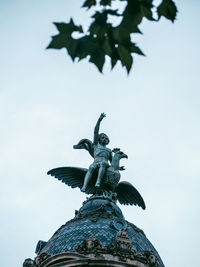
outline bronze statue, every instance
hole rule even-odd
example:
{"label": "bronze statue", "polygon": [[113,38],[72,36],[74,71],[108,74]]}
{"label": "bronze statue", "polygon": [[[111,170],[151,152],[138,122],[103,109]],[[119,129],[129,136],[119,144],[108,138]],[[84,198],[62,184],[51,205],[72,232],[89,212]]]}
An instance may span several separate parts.
{"label": "bronze statue", "polygon": [[83,186],[81,190],[83,192],[85,192],[88,184],[91,178],[94,171],[98,169],[98,175],[97,180],[95,185],[98,189],[100,187],[101,181],[106,169],[109,165],[108,161],[112,162],[112,151],[108,148],[105,146],[109,144],[109,139],[107,135],[103,133],[99,134],[100,123],[106,115],[102,113],[99,118],[94,129],[94,138],[92,146],[93,148],[93,152],[94,162],[90,165],[85,177]]}
{"label": "bronze statue", "polygon": [[104,133],[99,134],[100,123],[106,115],[102,113],[99,118],[94,129],[94,138],[93,142],[87,139],[80,140],[78,144],[73,147],[76,149],[86,149],[94,159],[94,162],[90,165],[88,169],[73,167],[64,167],[56,168],[51,170],[46,174],[49,174],[60,180],[73,188],[78,187],[87,194],[93,194],[92,198],[93,197],[102,197],[107,198],[113,201],[119,200],[120,204],[131,205],[137,205],[145,209],[145,204],[143,199],[139,193],[131,183],[125,182],[119,182],[121,176],[119,171],[124,170],[124,166],[120,167],[119,163],[122,158],[128,158],[128,156],[122,152],[119,148],[115,148],[112,150],[106,147],[109,142],[108,136]]}

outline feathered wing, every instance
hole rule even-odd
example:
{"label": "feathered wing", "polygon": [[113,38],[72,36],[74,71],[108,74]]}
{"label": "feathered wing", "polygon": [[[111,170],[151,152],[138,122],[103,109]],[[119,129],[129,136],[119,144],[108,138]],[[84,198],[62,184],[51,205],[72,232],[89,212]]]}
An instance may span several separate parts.
{"label": "feathered wing", "polygon": [[132,184],[124,181],[119,183],[116,189],[117,197],[120,203],[120,204],[129,205],[137,205],[144,209],[146,208],[144,201],[141,195],[140,194]]}
{"label": "feathered wing", "polygon": [[[87,173],[87,169],[83,168],[71,167],[61,167],[57,168],[54,168],[47,172],[47,174],[53,176],[62,182],[73,188],[77,188],[76,187],[82,188],[84,181],[85,174]],[[95,189],[94,184],[94,179],[91,179],[91,181],[88,186],[85,193],[90,194],[94,193]]]}
{"label": "feathered wing", "polygon": [[88,139],[81,139],[78,143],[78,144],[73,146],[74,149],[83,149],[87,150],[92,157],[94,157],[94,147],[92,141],[91,141]]}

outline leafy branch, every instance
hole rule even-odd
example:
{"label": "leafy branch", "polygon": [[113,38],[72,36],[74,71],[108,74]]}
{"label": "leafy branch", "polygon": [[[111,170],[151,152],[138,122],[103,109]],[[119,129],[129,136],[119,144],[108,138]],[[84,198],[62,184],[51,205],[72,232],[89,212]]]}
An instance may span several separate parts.
{"label": "leafy branch", "polygon": [[[66,48],[70,56],[73,61],[77,58],[79,61],[87,57],[91,63],[95,64],[99,71],[102,72],[105,61],[105,56],[110,57],[112,70],[119,60],[124,68],[125,67],[128,73],[130,72],[133,62],[133,54],[145,55],[140,49],[132,40],[132,35],[136,33],[142,34],[139,28],[139,26],[144,18],[151,21],[159,21],[162,16],[171,21],[174,22],[177,14],[177,9],[173,0],[162,0],[160,4],[156,6],[153,4],[155,0],[118,0],[118,4],[122,1],[126,2],[126,6],[121,14],[118,9],[115,10],[111,8],[112,4],[115,0],[85,0],[82,7],[89,9],[97,7],[98,11],[94,10],[94,14],[91,16],[92,21],[86,32],[83,31],[83,27],[75,25],[73,19],[71,18],[69,23],[54,23],[59,33],[51,38],[52,40],[47,48],[59,49]],[[116,17],[120,18],[120,22],[116,27],[110,22]],[[77,38],[71,37],[74,32],[81,34],[81,37]]]}

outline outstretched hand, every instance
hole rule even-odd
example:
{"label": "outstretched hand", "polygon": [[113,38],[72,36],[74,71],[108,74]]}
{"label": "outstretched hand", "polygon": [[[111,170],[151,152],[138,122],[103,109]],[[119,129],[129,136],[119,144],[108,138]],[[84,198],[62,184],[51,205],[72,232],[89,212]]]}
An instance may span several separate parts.
{"label": "outstretched hand", "polygon": [[106,115],[105,113],[101,113],[100,117],[99,118],[100,120],[104,120],[102,119],[107,116]]}

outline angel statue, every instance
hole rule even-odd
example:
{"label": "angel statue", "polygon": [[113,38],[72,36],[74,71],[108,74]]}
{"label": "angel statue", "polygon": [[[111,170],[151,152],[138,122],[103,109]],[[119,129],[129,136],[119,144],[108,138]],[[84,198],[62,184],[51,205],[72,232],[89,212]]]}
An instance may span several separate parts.
{"label": "angel statue", "polygon": [[104,133],[99,133],[101,121],[107,116],[102,112],[99,118],[94,129],[94,137],[93,142],[87,139],[83,139],[79,141],[77,145],[73,145],[74,149],[83,149],[87,150],[94,159],[93,163],[89,167],[88,169],[83,168],[71,167],[61,167],[50,170],[47,174],[49,174],[60,180],[73,188],[78,187],[87,194],[99,195],[99,191],[102,196],[109,198],[114,201],[119,200],[120,204],[131,205],[137,205],[145,209],[145,204],[143,199],[140,194],[133,185],[127,182],[119,182],[121,176],[119,171],[124,170],[124,166],[120,166],[120,160],[123,158],[127,158],[129,157],[118,148],[115,148],[112,150],[106,147],[109,143],[109,137]]}

